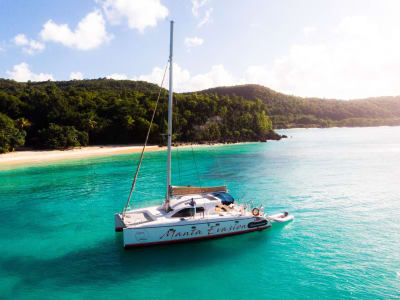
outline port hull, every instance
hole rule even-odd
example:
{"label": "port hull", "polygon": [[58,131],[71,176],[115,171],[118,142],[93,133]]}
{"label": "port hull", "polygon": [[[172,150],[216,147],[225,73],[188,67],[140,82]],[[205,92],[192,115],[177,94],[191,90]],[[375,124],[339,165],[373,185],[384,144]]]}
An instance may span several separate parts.
{"label": "port hull", "polygon": [[143,243],[131,244],[125,244],[124,246],[126,249],[142,247],[157,245],[160,245],[178,243],[196,241],[200,241],[202,240],[220,238],[234,235],[247,233],[257,231],[261,231],[270,227],[272,226],[270,224],[269,226],[246,230],[244,231],[230,233],[215,235],[205,236],[201,237],[184,239],[156,242]]}
{"label": "port hull", "polygon": [[[191,221],[183,222],[187,224],[174,224],[134,228],[122,228],[123,233],[124,247],[129,248],[174,243],[195,241],[200,240],[217,238],[263,230],[271,227],[270,223],[263,218],[257,217],[250,217],[252,218],[247,218],[224,220]],[[254,226],[255,223],[259,223],[259,226]]]}

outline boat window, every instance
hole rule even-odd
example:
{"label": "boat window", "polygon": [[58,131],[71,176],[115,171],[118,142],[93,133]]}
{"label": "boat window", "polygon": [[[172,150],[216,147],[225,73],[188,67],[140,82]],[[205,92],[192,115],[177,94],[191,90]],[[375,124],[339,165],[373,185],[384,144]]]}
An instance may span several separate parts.
{"label": "boat window", "polygon": [[[186,208],[182,209],[178,212],[171,216],[174,218],[178,218],[187,217],[191,216],[190,211],[191,208]],[[196,207],[196,213],[203,213],[204,211],[204,207]]]}

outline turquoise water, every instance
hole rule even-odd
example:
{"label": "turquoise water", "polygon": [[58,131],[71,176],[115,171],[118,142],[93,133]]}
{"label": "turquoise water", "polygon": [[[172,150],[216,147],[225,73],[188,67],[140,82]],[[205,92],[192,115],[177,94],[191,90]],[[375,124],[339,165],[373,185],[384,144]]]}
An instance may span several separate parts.
{"label": "turquoise water", "polygon": [[[198,184],[209,185],[226,183],[234,196],[258,204],[262,203],[271,214],[287,210],[295,215],[295,221],[285,226],[277,226],[269,230],[215,240],[129,250],[122,249],[121,233],[114,233],[113,214],[121,210],[127,198],[138,155],[126,155],[70,161],[49,165],[40,165],[0,171],[0,298],[17,299],[178,299],[186,298],[201,299],[400,299],[400,127],[381,127],[377,128],[327,129],[304,129],[284,131],[290,138],[277,142],[232,145],[183,149],[174,153],[174,184]],[[137,194],[134,200],[134,207],[157,204],[164,194],[165,178],[165,152],[147,153],[137,189],[147,194]]]}

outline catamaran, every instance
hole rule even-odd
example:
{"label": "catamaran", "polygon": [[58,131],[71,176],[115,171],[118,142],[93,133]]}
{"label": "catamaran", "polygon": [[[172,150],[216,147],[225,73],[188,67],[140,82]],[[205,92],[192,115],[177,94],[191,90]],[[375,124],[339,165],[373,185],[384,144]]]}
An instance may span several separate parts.
{"label": "catamaran", "polygon": [[[129,204],[135,185],[150,131],[150,125],[136,171],[128,201],[123,211],[115,214],[115,231],[123,231],[123,243],[125,248],[207,239],[265,230],[270,227],[274,220],[265,215],[262,207],[253,207],[248,204],[238,204],[234,202],[234,198],[229,194],[226,186],[199,187],[189,186],[173,186],[171,182],[171,153],[172,131],[173,83],[173,32],[174,22],[171,20],[170,27],[169,83],[168,112],[168,130],[167,137],[168,141],[167,156],[167,183],[166,196],[163,204],[159,206],[154,206],[137,209],[129,209]],[[153,123],[154,113],[151,122]]]}

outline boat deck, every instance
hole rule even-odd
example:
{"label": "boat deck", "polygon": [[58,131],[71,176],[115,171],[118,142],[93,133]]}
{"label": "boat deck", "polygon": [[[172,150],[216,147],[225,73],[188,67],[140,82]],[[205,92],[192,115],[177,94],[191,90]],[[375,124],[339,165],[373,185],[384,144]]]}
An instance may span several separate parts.
{"label": "boat deck", "polygon": [[[122,221],[122,216],[120,213],[119,216],[124,226],[123,227],[129,228],[133,227],[137,228],[144,227],[160,226],[164,225],[168,226],[175,225],[182,225],[204,223],[217,222],[222,221],[254,218],[254,216],[249,212],[242,213],[241,211],[234,210],[227,212],[218,212],[211,214],[206,214],[198,213],[192,217],[178,218],[176,217],[172,218],[165,215],[167,214],[157,214],[154,220],[150,217],[149,212],[151,213],[155,212],[153,207],[140,211],[135,211],[127,212],[124,219]],[[152,214],[153,216],[156,214]]]}

